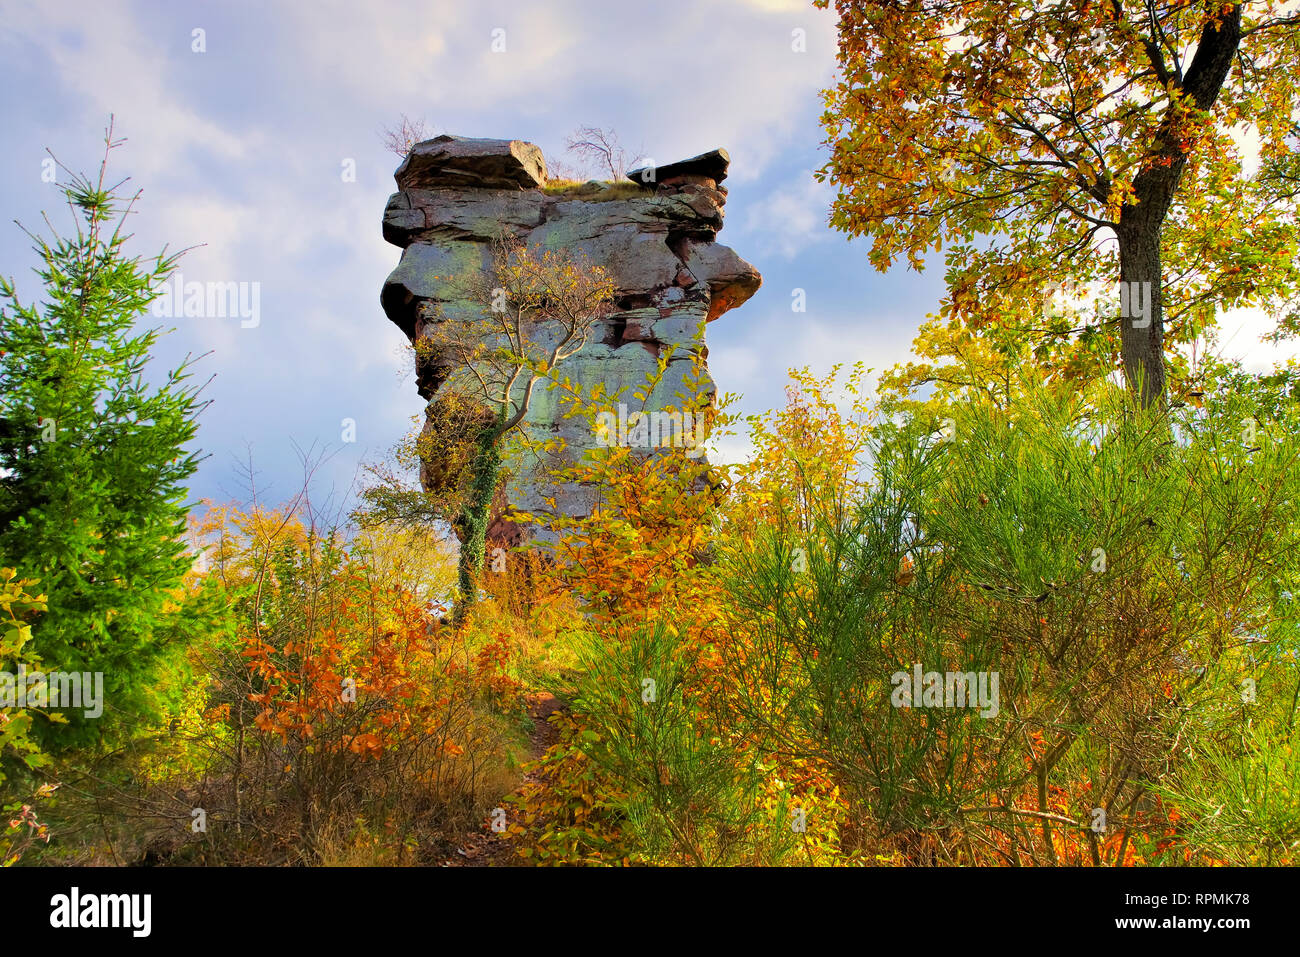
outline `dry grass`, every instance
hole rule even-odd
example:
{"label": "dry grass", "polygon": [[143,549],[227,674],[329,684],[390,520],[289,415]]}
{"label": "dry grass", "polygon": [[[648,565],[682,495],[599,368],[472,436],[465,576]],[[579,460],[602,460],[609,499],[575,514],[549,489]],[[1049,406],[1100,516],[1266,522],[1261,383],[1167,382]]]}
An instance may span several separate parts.
{"label": "dry grass", "polygon": [[614,182],[581,181],[564,179],[550,179],[542,189],[546,194],[560,198],[590,202],[600,202],[622,200],[652,195],[653,189],[630,181]]}

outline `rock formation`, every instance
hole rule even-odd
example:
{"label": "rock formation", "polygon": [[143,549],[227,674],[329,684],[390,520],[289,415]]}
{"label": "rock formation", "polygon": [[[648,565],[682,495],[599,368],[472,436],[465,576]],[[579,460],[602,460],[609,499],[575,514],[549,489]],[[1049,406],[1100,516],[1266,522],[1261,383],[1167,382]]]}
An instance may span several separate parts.
{"label": "rock formation", "polygon": [[[394,174],[399,191],[389,199],[383,220],[384,239],[403,248],[401,260],[384,285],[380,300],[387,315],[414,343],[433,321],[451,320],[483,306],[457,298],[458,278],[488,266],[491,240],[504,230],[531,247],[566,248],[605,268],[617,286],[616,310],[581,352],[566,363],[560,374],[589,389],[601,381],[609,392],[639,389],[667,346],[675,346],[665,377],[646,403],[647,410],[679,405],[694,353],[706,358],[704,324],[746,301],[762,283],[757,270],[714,239],[722,226],[729,155],[720,149],[665,166],[632,170],[624,184],[590,183],[564,189],[548,186],[544,157],[538,147],[522,141],[467,138],[445,135],[417,144]],[[569,515],[586,515],[592,503],[588,489],[553,486],[538,463],[519,467],[503,488],[501,507],[546,513],[545,497],[555,497],[557,508]],[[562,437],[571,456],[597,444],[588,423],[563,418],[554,393],[538,389],[524,425],[535,438]],[[419,392],[434,408],[448,372],[434,355],[424,358],[416,372]],[[489,535],[499,541],[519,541],[519,527],[497,521]],[[437,478],[427,464],[421,478],[427,488]],[[712,381],[705,378],[705,392],[712,395]]]}

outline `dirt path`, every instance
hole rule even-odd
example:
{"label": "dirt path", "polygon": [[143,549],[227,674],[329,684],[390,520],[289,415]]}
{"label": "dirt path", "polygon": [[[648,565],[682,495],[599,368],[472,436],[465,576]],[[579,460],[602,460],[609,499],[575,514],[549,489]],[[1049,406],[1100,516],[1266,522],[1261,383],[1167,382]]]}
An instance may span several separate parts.
{"label": "dirt path", "polygon": [[[512,866],[518,863],[511,842],[485,828],[466,834],[452,856],[442,862],[442,866],[461,867]],[[550,715],[564,707],[563,703],[549,692],[539,692],[526,695],[527,710],[533,721],[533,728],[530,734],[530,760],[536,760],[559,738],[554,726],[547,720]],[[513,794],[518,795],[525,785],[536,780],[533,772],[526,773]]]}

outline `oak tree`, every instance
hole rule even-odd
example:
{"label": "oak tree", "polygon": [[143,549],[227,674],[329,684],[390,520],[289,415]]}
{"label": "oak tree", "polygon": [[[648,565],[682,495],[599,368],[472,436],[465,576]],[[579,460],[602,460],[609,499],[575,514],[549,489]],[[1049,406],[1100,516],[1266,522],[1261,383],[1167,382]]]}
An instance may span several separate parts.
{"label": "oak tree", "polygon": [[[948,287],[934,335],[1015,336],[1050,373],[1089,375],[1119,365],[1144,405],[1165,401],[1166,353],[1205,334],[1225,307],[1255,305],[1282,317],[1300,285],[1295,265],[1296,72],[1300,65],[1299,16],[1291,3],[1227,3],[1198,0],[1072,0],[1035,4],[1004,0],[894,0],[872,3],[837,0],[841,77],[825,94],[824,124],[832,156],[819,174],[838,188],[831,225],[854,236],[871,238],[871,263],[882,270],[902,258],[920,270],[927,254],[947,245]],[[1103,309],[1098,321],[1079,324],[1071,311],[1044,309],[1045,290],[1071,281],[1109,283],[1114,290],[1148,295],[1141,308]],[[910,370],[917,384],[944,373],[923,364]],[[950,343],[939,352],[959,356],[961,343]]]}

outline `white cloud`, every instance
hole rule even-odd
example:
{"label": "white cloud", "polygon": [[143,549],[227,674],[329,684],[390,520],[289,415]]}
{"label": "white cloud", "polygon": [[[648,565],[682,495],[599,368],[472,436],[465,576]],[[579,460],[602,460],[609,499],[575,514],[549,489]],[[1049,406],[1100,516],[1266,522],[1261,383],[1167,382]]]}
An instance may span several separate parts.
{"label": "white cloud", "polygon": [[[329,1],[284,8],[290,48],[274,52],[314,86],[372,106],[379,115],[423,115],[448,132],[476,136],[524,136],[523,131],[498,127],[503,114],[536,117],[557,146],[566,132],[582,124],[614,125],[628,143],[642,144],[661,164],[721,145],[731,149],[736,180],[752,180],[787,143],[791,129],[817,110],[817,95],[834,74],[835,13],[784,0],[752,0],[738,7],[734,1],[662,0],[653,8],[654,22],[664,28],[646,29],[647,8],[642,5],[595,5],[587,0],[556,0],[544,5],[512,5],[507,11],[443,0],[382,0],[360,5],[348,0]],[[791,50],[791,28],[807,31],[807,53]],[[492,53],[493,29],[505,30],[505,53]],[[607,115],[593,115],[593,104],[608,99]]]}
{"label": "white cloud", "polygon": [[833,188],[828,184],[817,182],[810,172],[806,172],[774,190],[756,203],[750,203],[743,228],[760,242],[760,252],[775,252],[791,260],[812,244],[825,241],[833,236],[827,228],[829,209],[834,197]]}
{"label": "white cloud", "polygon": [[189,33],[172,35],[170,47],[119,4],[65,5],[18,0],[5,11],[5,28],[13,38],[43,50],[55,74],[47,79],[66,88],[80,108],[76,116],[60,116],[61,130],[100,130],[111,112],[122,121],[116,134],[128,136],[132,168],[141,180],[155,181],[183,162],[183,154],[197,144],[227,162],[241,162],[260,146],[205,116],[176,93],[172,75],[183,58],[203,55],[191,53]]}
{"label": "white cloud", "polygon": [[868,381],[874,386],[877,373],[908,358],[911,353],[910,346],[920,322],[918,317],[872,316],[869,322],[859,317],[839,319],[834,323],[813,318],[801,322],[796,332],[786,339],[779,360],[782,369],[809,366],[815,372],[825,373],[836,362],[848,367],[860,361],[875,371]]}

